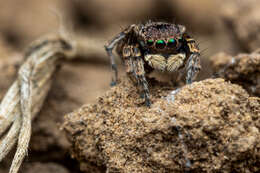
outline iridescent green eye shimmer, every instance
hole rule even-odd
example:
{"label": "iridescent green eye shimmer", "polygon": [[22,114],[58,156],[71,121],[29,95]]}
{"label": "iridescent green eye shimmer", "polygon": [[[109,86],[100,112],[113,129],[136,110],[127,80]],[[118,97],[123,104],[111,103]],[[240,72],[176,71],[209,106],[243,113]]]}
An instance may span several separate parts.
{"label": "iridescent green eye shimmer", "polygon": [[172,38],[168,40],[168,43],[174,43],[175,41],[176,40]]}
{"label": "iridescent green eye shimmer", "polygon": [[167,47],[171,48],[175,47],[177,43],[175,39],[174,38],[170,38],[167,43]]}
{"label": "iridescent green eye shimmer", "polygon": [[156,43],[156,48],[161,49],[163,49],[166,45],[165,41],[163,40],[157,40]]}
{"label": "iridescent green eye shimmer", "polygon": [[147,44],[148,46],[152,46],[154,41],[150,39],[151,40],[147,40]]}
{"label": "iridescent green eye shimmer", "polygon": [[159,40],[155,43],[160,44],[164,44],[164,41],[163,40]]}

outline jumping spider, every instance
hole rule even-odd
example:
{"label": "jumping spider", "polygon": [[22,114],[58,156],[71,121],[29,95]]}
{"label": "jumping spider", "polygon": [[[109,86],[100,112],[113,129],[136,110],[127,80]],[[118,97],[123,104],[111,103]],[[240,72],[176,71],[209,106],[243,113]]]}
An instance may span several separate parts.
{"label": "jumping spider", "polygon": [[162,22],[149,22],[145,24],[134,24],[129,26],[115,37],[105,48],[109,57],[110,57],[112,69],[114,73],[111,85],[116,85],[117,79],[117,69],[112,51],[115,46],[117,52],[122,59],[126,67],[126,73],[132,80],[136,84],[142,87],[146,105],[149,107],[151,104],[149,96],[149,91],[148,84],[145,76],[155,69],[165,72],[174,72],[182,69],[186,69],[186,84],[191,84],[196,75],[200,69],[200,52],[198,46],[193,38],[190,37],[186,32],[186,28],[181,25]]}

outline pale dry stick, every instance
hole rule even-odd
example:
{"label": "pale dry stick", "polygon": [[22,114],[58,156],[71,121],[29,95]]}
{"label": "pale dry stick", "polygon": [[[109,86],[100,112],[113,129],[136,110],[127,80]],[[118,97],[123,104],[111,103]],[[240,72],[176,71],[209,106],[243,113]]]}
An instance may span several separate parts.
{"label": "pale dry stick", "polygon": [[33,55],[32,60],[26,63],[20,68],[19,73],[18,79],[20,86],[20,108],[22,115],[22,124],[18,140],[18,143],[17,150],[14,157],[10,170],[11,173],[14,172],[18,172],[19,168],[22,163],[24,157],[27,153],[28,148],[31,135],[31,122],[32,112],[31,114],[32,106],[32,95],[31,95],[33,88],[32,84],[34,67],[35,67],[34,61],[36,55]]}
{"label": "pale dry stick", "polygon": [[[12,123],[12,126],[6,136],[1,140],[0,149],[5,150],[4,154],[0,152],[0,158],[3,158],[10,150],[12,146],[18,141],[17,151],[16,152],[10,169],[10,173],[17,173],[25,155],[27,154],[27,151],[31,134],[31,120],[39,111],[51,85],[52,77],[56,70],[59,60],[64,57],[71,58],[75,53],[73,48],[67,41],[57,36],[55,37],[49,37],[35,42],[25,55],[26,60],[19,70],[19,76],[7,93],[0,106],[0,125],[2,125],[0,136],[4,136],[3,134]],[[7,142],[10,142],[10,146],[6,147]]]}
{"label": "pale dry stick", "polygon": [[17,118],[15,119],[13,124],[11,128],[7,134],[2,141],[1,145],[0,146],[0,154],[1,152],[0,159],[1,162],[10,151],[15,144],[18,137],[21,125],[21,116],[17,116]]}
{"label": "pale dry stick", "polygon": [[0,106],[0,115],[1,119],[0,124],[0,137],[2,133],[3,134],[13,121],[15,117],[15,115],[13,111],[15,111],[15,107],[16,109],[19,102],[19,88],[18,83],[19,82],[15,81],[8,91],[4,98],[3,98],[2,102]]}
{"label": "pale dry stick", "polygon": [[[10,130],[9,130],[7,135],[4,138],[2,144],[0,141],[0,154],[1,152],[0,159],[0,163],[4,158],[7,154],[8,154],[15,144],[18,137],[21,125],[21,119],[20,110],[18,106],[15,108],[14,115],[15,119]],[[39,101],[38,102],[34,102],[33,105],[32,111],[32,115],[36,115],[38,111],[39,112],[41,107],[37,105],[42,105],[44,100],[45,99],[39,99],[45,97],[46,93],[45,91],[48,91],[50,86],[50,84],[46,83],[41,89],[40,91],[34,94],[36,98],[35,100]],[[47,81],[50,82],[52,81]]]}
{"label": "pale dry stick", "polygon": [[[1,116],[0,123],[0,134],[3,134],[11,124],[15,118],[15,113],[14,115],[15,108],[20,107],[18,105],[20,101],[19,99],[20,91],[19,85],[18,81],[15,81],[8,91],[7,93],[2,101],[0,108],[0,118]],[[40,72],[38,72],[39,78],[38,76],[39,79],[34,79],[39,81],[40,82],[43,82],[45,80],[49,80],[51,73],[52,75],[52,70],[46,70],[47,73],[45,74],[40,74]],[[40,53],[36,51],[39,51],[37,45],[41,45],[43,43],[41,42],[45,43],[47,41],[38,41],[34,44],[37,46],[32,46],[32,48],[27,52],[30,52],[26,54],[28,54],[31,52],[35,54],[38,53],[38,54]],[[48,45],[46,46],[42,45],[45,46],[42,48],[41,46],[41,50],[42,52],[55,51],[56,48],[53,46]],[[40,87],[38,88],[40,89],[36,90],[37,92],[42,91]],[[48,68],[51,68],[53,65],[52,66],[50,62]],[[42,100],[41,99],[40,97],[33,102],[37,102],[38,99]],[[27,60],[30,55],[27,55],[26,58]],[[41,81],[38,80],[41,78],[42,78]],[[39,95],[35,93],[35,96]],[[39,60],[40,62],[40,57]],[[53,51],[52,49],[53,47]]]}
{"label": "pale dry stick", "polygon": [[[11,128],[8,133],[4,138],[2,144],[0,141],[0,154],[1,152],[0,158],[0,162],[1,162],[3,158],[7,155],[15,144],[16,140],[14,140],[18,137],[20,129],[21,123],[20,107],[18,106],[16,106],[11,115],[14,117],[14,123],[13,123]],[[33,90],[37,92],[33,93],[33,94],[35,97],[36,102],[33,103],[32,110],[32,115],[36,115],[39,111],[41,107],[38,105],[42,105],[44,100],[39,98],[44,98],[47,93],[46,91],[48,91],[50,87],[50,84],[46,83],[42,83],[40,87],[38,87],[42,89],[38,90]],[[9,91],[14,91],[15,94],[16,89],[19,90],[19,88],[14,86],[18,86],[17,82],[15,82]],[[18,94],[16,98],[19,98]],[[46,82],[51,82],[50,80]]]}
{"label": "pale dry stick", "polygon": [[[21,110],[23,116],[22,125],[18,141],[18,148],[14,158],[14,160],[11,167],[10,172],[17,172],[22,162],[23,158],[27,152],[28,147],[31,134],[31,120],[32,114],[31,116],[32,104],[32,93],[31,93],[35,88],[39,87],[39,84],[43,84],[48,80],[50,79],[51,75],[46,73],[46,70],[41,73],[41,69],[45,64],[49,65],[50,64],[46,63],[48,59],[52,60],[56,61],[54,60],[59,57],[58,56],[55,52],[51,52],[56,49],[52,45],[51,50],[47,49],[46,50],[42,48],[39,53],[33,54],[33,56],[30,62],[24,64],[20,70],[19,73],[20,90]],[[54,72],[55,68],[55,66],[50,66],[48,67],[53,67],[53,69],[47,69]],[[35,85],[34,81],[39,81],[39,82],[40,83]],[[37,73],[43,75],[41,76],[37,75]],[[42,80],[41,82],[41,78],[43,78]],[[38,80],[37,79],[38,76]]]}

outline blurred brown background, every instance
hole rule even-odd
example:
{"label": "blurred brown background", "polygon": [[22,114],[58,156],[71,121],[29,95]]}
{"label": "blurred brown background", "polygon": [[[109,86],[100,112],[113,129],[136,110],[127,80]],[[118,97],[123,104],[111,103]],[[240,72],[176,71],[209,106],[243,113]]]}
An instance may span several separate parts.
{"label": "blurred brown background", "polygon": [[104,0],[47,0],[43,1],[35,0],[13,0],[9,1],[0,1],[0,32],[3,38],[16,49],[20,50],[25,47],[33,40],[45,34],[55,32],[59,32],[61,24],[65,24],[68,30],[74,33],[97,38],[101,38],[107,41],[122,29],[130,24],[142,22],[149,20],[174,22],[184,24],[187,28],[201,44],[201,49],[207,49],[206,54],[211,54],[221,50],[225,50],[230,52],[234,51],[229,35],[227,35],[221,21],[221,8],[225,2],[221,0],[199,0],[195,1],[191,0],[122,0],[112,0],[108,1]]}
{"label": "blurred brown background", "polygon": [[[240,52],[249,52],[259,47],[260,34],[260,5],[258,0],[232,0],[228,1],[220,0],[43,0],[15,0],[4,1],[0,1],[0,67],[1,71],[0,78],[0,96],[2,97],[15,77],[17,68],[21,62],[22,53],[32,41],[42,36],[52,33],[64,33],[64,27],[70,38],[85,43],[86,47],[83,61],[82,59],[72,62],[66,62],[63,68],[58,74],[49,98],[48,99],[46,108],[53,105],[59,107],[54,111],[50,110],[48,114],[51,118],[47,121],[41,116],[35,120],[36,127],[32,130],[34,135],[32,139],[29,156],[25,163],[21,172],[33,173],[36,169],[38,173],[48,172],[79,172],[76,161],[72,161],[67,153],[69,149],[64,136],[60,138],[60,133],[56,125],[62,121],[62,116],[83,104],[93,102],[97,96],[109,89],[109,84],[111,76],[109,62],[108,58],[105,53],[103,46],[125,27],[133,23],[144,22],[148,20],[173,22],[185,25],[187,29],[200,45],[202,51],[203,65],[204,69],[200,75],[205,78],[210,76],[209,57],[219,52],[224,51],[232,55],[235,55]],[[0,172],[6,172],[11,158],[0,164]],[[57,104],[54,99],[63,100]],[[59,117],[53,118],[59,114]],[[47,129],[51,127],[55,129]]]}

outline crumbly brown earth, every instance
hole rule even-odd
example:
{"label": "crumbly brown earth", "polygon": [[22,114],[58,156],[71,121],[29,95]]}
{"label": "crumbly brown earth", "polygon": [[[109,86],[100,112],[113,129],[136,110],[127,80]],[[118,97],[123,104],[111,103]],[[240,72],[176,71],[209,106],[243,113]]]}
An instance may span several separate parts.
{"label": "crumbly brown earth", "polygon": [[[64,34],[63,26],[68,31],[66,35],[77,41],[82,41],[86,47],[82,45],[82,57],[88,61],[69,62],[65,64],[56,77],[48,97],[41,112],[33,122],[33,129],[29,152],[21,169],[21,173],[28,172],[49,171],[49,164],[56,164],[73,173],[79,173],[77,161],[70,159],[68,151],[70,146],[63,133],[59,129],[59,125],[63,120],[63,116],[79,107],[85,103],[92,103],[96,101],[96,97],[109,89],[109,83],[111,76],[110,67],[103,46],[125,27],[130,24],[150,20],[175,22],[186,25],[187,29],[200,45],[204,59],[200,80],[210,77],[210,70],[207,58],[219,51],[225,51],[230,53],[241,52],[245,50],[254,50],[258,45],[259,35],[257,31],[259,22],[258,17],[258,0],[238,1],[230,6],[229,1],[211,0],[213,1],[203,0],[198,1],[190,0],[177,0],[173,1],[165,0],[158,1],[154,0],[137,1],[129,0],[113,0],[114,3],[107,3],[107,0],[90,0],[86,3],[85,1],[47,0],[39,2],[34,0],[21,1],[17,0],[0,2],[0,98],[2,98],[17,76],[17,70],[23,60],[21,54],[31,41],[50,33],[57,32]],[[231,18],[222,13],[228,26],[226,31],[219,19],[221,10],[215,9],[221,6],[227,7],[231,12],[237,9],[241,11],[231,14]],[[11,153],[0,165],[0,173],[8,172],[14,153]],[[87,171],[87,167],[96,168],[95,164],[85,164],[81,162],[81,169]],[[143,104],[138,95],[138,108]],[[253,73],[249,73],[253,82],[256,82]],[[250,90],[245,87],[243,83],[239,83],[251,94]],[[162,74],[158,79],[162,80],[166,74]],[[245,80],[247,86],[252,85]],[[259,125],[259,119],[254,119]],[[235,40],[229,38],[233,35]],[[102,165],[100,170],[105,170]]]}
{"label": "crumbly brown earth", "polygon": [[240,85],[244,88],[252,95],[260,97],[260,51],[257,51],[250,54],[240,54],[236,56],[232,56],[228,54],[224,53],[219,53],[215,55],[210,58],[212,65],[213,69],[213,73],[232,82]]}
{"label": "crumbly brown earth", "polygon": [[154,80],[150,80],[152,106],[149,108],[145,106],[136,89],[136,87],[124,79],[119,85],[111,89],[104,95],[98,98],[95,104],[86,105],[65,117],[65,122],[63,126],[71,143],[71,153],[72,157],[78,159],[80,163],[82,171],[87,172],[120,172],[124,173],[137,172],[182,172],[186,171],[197,172],[256,172],[260,171],[260,145],[259,141],[260,135],[260,99],[255,97],[250,97],[242,87],[226,82],[222,79],[210,79],[199,82],[196,82],[191,85],[185,86],[174,96],[172,87],[166,84],[159,83]]}

